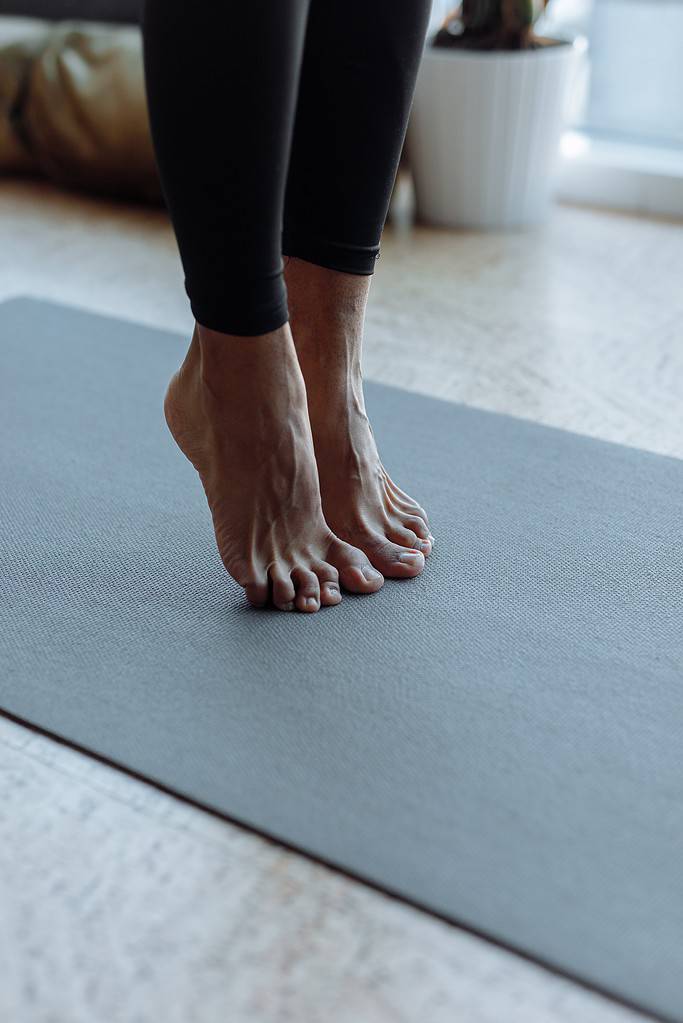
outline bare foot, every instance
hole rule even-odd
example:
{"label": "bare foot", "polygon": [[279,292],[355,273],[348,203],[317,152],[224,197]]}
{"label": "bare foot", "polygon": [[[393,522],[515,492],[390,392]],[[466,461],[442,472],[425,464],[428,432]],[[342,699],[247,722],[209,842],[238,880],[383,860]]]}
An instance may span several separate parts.
{"label": "bare foot", "polygon": [[164,403],[165,418],[176,442],[200,475],[212,516],[219,553],[228,572],[243,588],[252,605],[261,606],[271,600],[279,609],[312,612],[341,600],[340,584],[353,592],[369,593],[378,590],[384,581],[362,552],[335,536],[324,519],[304,385],[288,323],[276,331],[256,337],[236,337],[197,327],[183,364],[169,384]]}
{"label": "bare foot", "polygon": [[327,269],[294,257],[285,257],[285,273],[292,331],[306,386],[325,518],[335,533],[366,553],[373,565],[387,577],[413,577],[421,572],[433,543],[425,510],[392,481],[381,462],[365,409],[362,384],[361,353],[364,317],[371,276],[354,275]]}

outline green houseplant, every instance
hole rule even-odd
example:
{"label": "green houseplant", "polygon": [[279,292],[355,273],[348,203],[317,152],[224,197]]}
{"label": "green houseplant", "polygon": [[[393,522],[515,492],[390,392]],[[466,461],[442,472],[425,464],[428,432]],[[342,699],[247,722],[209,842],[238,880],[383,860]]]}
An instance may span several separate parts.
{"label": "green houseplant", "polygon": [[534,35],[534,25],[547,5],[548,0],[463,0],[462,5],[448,14],[433,41],[435,47],[455,47],[478,50],[516,50],[533,49],[547,42]]}
{"label": "green houseplant", "polygon": [[536,35],[535,27],[549,0],[465,0],[447,15],[436,32],[427,37],[407,133],[407,162],[412,168],[418,220],[439,225],[484,228],[506,228],[538,223],[546,217],[550,204],[554,166],[559,147],[567,89],[578,46],[568,41]]}

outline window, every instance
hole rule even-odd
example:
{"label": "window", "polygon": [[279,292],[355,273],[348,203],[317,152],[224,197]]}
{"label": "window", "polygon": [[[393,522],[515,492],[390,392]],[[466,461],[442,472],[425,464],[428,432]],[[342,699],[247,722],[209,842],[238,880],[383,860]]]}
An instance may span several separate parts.
{"label": "window", "polygon": [[679,57],[683,40],[683,0],[558,0],[552,1],[540,29],[548,34],[585,36],[589,46],[570,99],[570,129],[563,139],[558,191],[565,197],[651,213],[683,216],[683,63]]}

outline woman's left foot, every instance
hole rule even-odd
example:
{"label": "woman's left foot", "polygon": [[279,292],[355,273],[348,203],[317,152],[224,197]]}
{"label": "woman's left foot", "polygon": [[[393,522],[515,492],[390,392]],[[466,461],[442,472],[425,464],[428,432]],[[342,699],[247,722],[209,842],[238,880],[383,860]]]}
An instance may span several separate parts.
{"label": "woman's left foot", "polygon": [[386,577],[412,577],[421,573],[433,543],[425,510],[395,484],[383,467],[365,409],[362,384],[361,353],[364,314],[371,277],[338,272],[292,257],[284,258],[291,328],[305,382],[325,519],[335,534],[362,550],[374,566]]}

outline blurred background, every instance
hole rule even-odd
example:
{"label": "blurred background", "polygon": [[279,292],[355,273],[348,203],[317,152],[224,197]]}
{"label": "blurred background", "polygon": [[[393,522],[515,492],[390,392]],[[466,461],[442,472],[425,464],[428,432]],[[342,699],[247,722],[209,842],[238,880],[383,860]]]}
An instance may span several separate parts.
{"label": "blurred background", "polygon": [[[138,23],[143,0],[1,0],[0,7],[0,169],[5,175],[38,171],[50,179],[90,190],[153,201],[159,197],[146,132]],[[537,22],[537,34],[585,44],[565,92],[560,157],[554,171],[553,189],[556,197],[635,211],[683,216],[683,72],[678,52],[683,34],[683,0],[553,0]],[[430,31],[432,37],[457,4],[434,0]],[[444,76],[438,85],[450,105],[455,99]]]}

